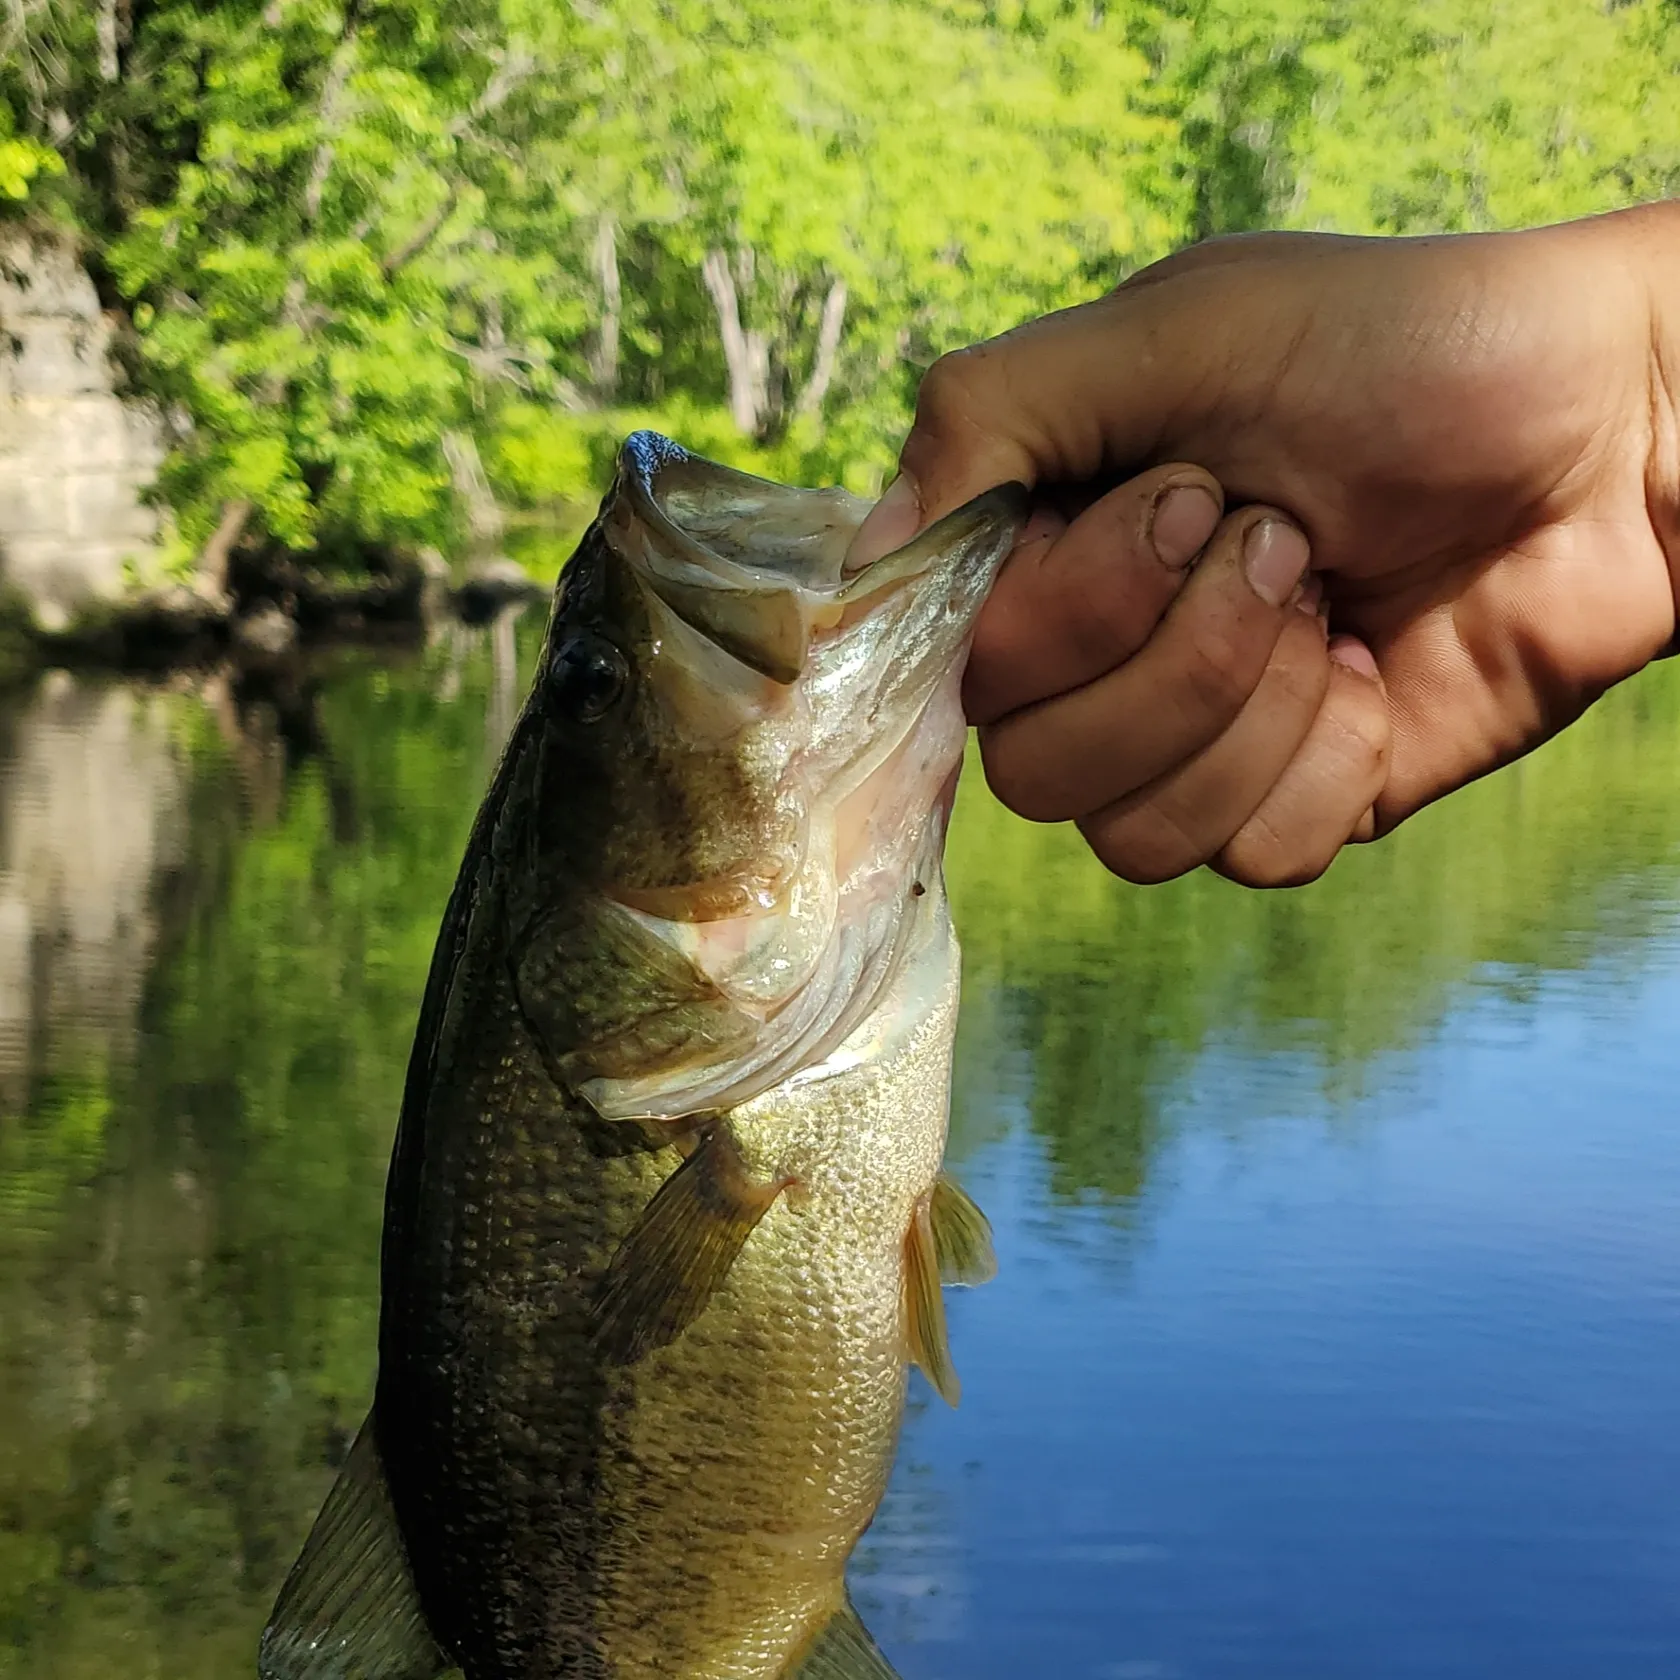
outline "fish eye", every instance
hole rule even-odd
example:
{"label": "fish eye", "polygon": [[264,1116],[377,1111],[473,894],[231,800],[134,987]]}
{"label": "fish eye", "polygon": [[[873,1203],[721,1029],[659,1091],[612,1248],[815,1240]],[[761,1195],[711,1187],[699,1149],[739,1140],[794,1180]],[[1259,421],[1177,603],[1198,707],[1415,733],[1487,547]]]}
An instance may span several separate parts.
{"label": "fish eye", "polygon": [[628,682],[628,668],[622,652],[606,639],[590,632],[575,632],[559,644],[550,660],[547,676],[547,689],[565,715],[581,724],[598,722],[621,696]]}

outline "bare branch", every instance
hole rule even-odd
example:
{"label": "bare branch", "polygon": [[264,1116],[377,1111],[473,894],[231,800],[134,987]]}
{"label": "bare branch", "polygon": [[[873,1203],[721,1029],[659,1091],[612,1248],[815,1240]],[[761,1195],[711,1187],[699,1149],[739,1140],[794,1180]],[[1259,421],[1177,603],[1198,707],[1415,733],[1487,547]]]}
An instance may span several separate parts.
{"label": "bare branch", "polygon": [[524,49],[496,52],[497,65],[480,94],[471,107],[451,124],[449,131],[453,138],[469,132],[480,119],[498,109],[538,67],[536,59]]}
{"label": "bare branch", "polygon": [[588,413],[593,406],[586,396],[573,381],[563,376],[557,376],[554,380],[554,394],[559,405],[570,413]]}
{"label": "bare branch", "polygon": [[37,131],[45,131],[57,146],[69,132],[68,122],[54,104],[51,95],[65,86],[69,78],[68,63],[56,32],[52,0],[6,0],[6,26],[0,30],[0,61],[15,64],[27,89],[30,120]]}
{"label": "bare branch", "polygon": [[793,412],[796,417],[814,416],[819,413],[833,379],[842,335],[848,299],[848,288],[843,280],[837,278],[831,285],[825,300],[820,322],[816,349],[810,374],[795,403]]}
{"label": "bare branch", "polygon": [[446,340],[447,348],[485,378],[505,382],[524,392],[530,392],[534,387],[526,369],[540,365],[541,357],[501,347],[487,347],[473,344],[451,337]]}
{"label": "bare branch", "polygon": [[398,247],[386,255],[381,264],[384,275],[388,280],[424,250],[441,228],[458,203],[458,185],[452,183],[443,200]]}

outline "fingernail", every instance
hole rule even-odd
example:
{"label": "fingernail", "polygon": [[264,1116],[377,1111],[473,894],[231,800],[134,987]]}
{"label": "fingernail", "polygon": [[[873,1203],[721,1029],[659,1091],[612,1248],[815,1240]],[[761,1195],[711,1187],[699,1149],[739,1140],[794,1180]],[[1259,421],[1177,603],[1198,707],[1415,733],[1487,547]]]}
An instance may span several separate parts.
{"label": "fingernail", "polygon": [[1311,616],[1319,616],[1323,603],[1323,585],[1317,574],[1309,572],[1303,580],[1294,598],[1293,605],[1304,614]]}
{"label": "fingernail", "polygon": [[1213,496],[1201,485],[1180,485],[1171,486],[1158,499],[1152,512],[1149,535],[1161,564],[1175,570],[1186,566],[1203,548],[1219,521],[1220,509]]}
{"label": "fingernail", "polygon": [[917,484],[908,474],[901,473],[889,486],[855,533],[843,563],[843,574],[854,573],[907,543],[916,533],[921,514]]}
{"label": "fingernail", "polygon": [[1276,517],[1265,517],[1249,528],[1244,540],[1244,569],[1252,588],[1269,606],[1280,607],[1289,598],[1307,568],[1309,553],[1305,535],[1292,524]]}
{"label": "fingernail", "polygon": [[1331,640],[1328,650],[1330,658],[1345,667],[1369,679],[1376,679],[1379,674],[1377,663],[1369,647],[1358,638],[1346,635],[1338,635]]}

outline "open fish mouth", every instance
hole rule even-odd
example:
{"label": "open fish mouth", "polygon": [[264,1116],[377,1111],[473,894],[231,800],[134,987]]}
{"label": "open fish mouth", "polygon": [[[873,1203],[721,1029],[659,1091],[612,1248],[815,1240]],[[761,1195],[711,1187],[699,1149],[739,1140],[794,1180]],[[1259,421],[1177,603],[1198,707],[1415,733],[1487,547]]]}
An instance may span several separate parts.
{"label": "open fish mouth", "polygon": [[[660,1119],[734,1104],[826,1059],[875,1006],[944,911],[936,888],[951,786],[967,734],[958,694],[965,651],[982,603],[1027,514],[1028,492],[1014,483],[988,491],[866,567],[847,572],[847,550],[872,503],[843,491],[788,488],[693,456],[665,438],[644,431],[626,440],[600,522],[601,536],[647,600],[667,737],[738,762],[765,766],[766,807],[778,816],[733,855],[727,872],[651,881],[603,878],[598,887],[643,936],[689,965],[733,1011],[737,1033],[637,1070],[601,1067],[579,1089],[605,1118]],[[712,773],[697,755],[696,779]]]}
{"label": "open fish mouth", "polygon": [[[853,625],[885,596],[924,581],[947,581],[948,604],[962,616],[956,641],[964,637],[991,577],[1026,513],[1027,492],[1015,483],[987,491],[901,548],[852,573],[845,572],[846,552],[872,503],[839,488],[815,490],[785,487],[692,455],[662,435],[642,430],[625,439],[605,520],[607,539],[666,606],[732,656],[778,684],[793,684],[808,670],[813,643]],[[969,577],[954,574],[967,561]]]}

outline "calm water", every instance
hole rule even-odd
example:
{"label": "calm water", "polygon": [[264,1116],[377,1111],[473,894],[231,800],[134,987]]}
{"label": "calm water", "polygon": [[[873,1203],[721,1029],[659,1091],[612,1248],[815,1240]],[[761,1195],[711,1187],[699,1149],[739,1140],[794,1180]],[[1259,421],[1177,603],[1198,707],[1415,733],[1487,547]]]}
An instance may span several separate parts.
{"label": "calm water", "polygon": [[[1209,878],[1142,893],[1106,880],[1063,834],[1013,823],[970,786],[953,842],[952,887],[969,957],[952,1153],[997,1226],[1001,1278],[951,1301],[965,1404],[953,1415],[919,1387],[891,1494],[854,1567],[859,1601],[907,1680],[1470,1680],[1674,1680],[1680,1644],[1680,671],[1638,683],[1534,763],[1486,783],[1298,895],[1247,895]],[[453,637],[404,662],[336,658],[277,690],[103,685],[56,676],[0,707],[0,1676],[13,1680],[207,1680],[250,1675],[253,1639],[370,1387],[379,1196],[414,1012],[441,905],[517,684],[512,639]]]}

